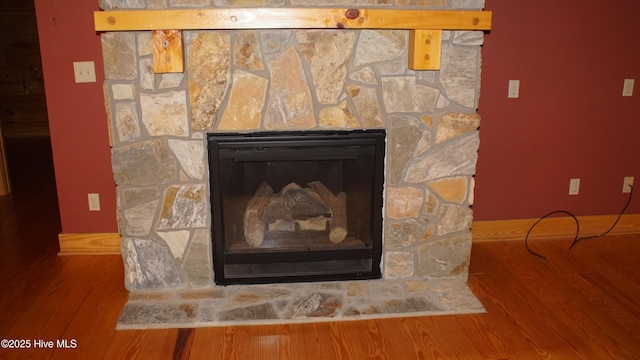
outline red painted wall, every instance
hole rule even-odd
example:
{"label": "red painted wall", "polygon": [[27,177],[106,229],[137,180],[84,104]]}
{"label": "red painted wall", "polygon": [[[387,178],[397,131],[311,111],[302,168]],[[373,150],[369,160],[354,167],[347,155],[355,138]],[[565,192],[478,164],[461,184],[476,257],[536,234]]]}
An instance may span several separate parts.
{"label": "red painted wall", "polygon": [[[56,180],[63,233],[117,232],[116,220],[115,187],[110,162],[110,151],[102,85],[104,78],[100,38],[93,28],[93,11],[98,10],[97,1],[75,0],[35,0],[39,36]],[[73,61],[95,61],[97,83],[74,83]],[[87,193],[100,193],[101,212],[88,212]]]}
{"label": "red painted wall", "polygon": [[[632,0],[593,4],[579,0],[486,0],[486,9],[493,11],[493,29],[485,38],[483,50],[482,92],[479,111],[482,116],[480,156],[477,169],[474,211],[475,220],[494,220],[537,217],[556,209],[565,209],[580,215],[613,214],[618,212],[627,198],[621,192],[623,176],[635,176],[640,197],[640,104],[640,32],[635,19],[640,12],[640,2]],[[104,110],[102,90],[103,70],[99,37],[93,29],[92,11],[97,10],[96,1],[74,0],[35,0],[62,224],[64,233],[116,232],[115,188],[110,163],[107,122]],[[96,61],[98,83],[74,84],[72,61]],[[88,212],[87,197],[88,192],[101,193],[102,212]],[[521,85],[520,99],[506,99],[508,79],[520,79]],[[633,97],[621,97],[624,78],[636,78],[637,88]],[[572,176],[581,178],[580,196],[567,196],[569,180]],[[640,200],[635,199],[630,208],[629,213],[640,213]]]}
{"label": "red painted wall", "polygon": [[[637,25],[637,18],[640,13],[640,2],[636,0],[620,0],[612,2],[586,2],[582,0],[538,0],[534,1],[486,0],[485,9],[493,12],[493,27],[483,46],[482,85],[479,112],[482,116],[480,148],[476,179],[474,220],[492,220],[539,217],[553,210],[562,209],[581,215],[615,214],[620,211],[628,197],[621,192],[623,176],[635,176],[637,192],[628,213],[640,213],[640,69],[640,29]],[[507,88],[509,79],[521,80],[520,99],[507,99]],[[636,78],[634,97],[621,97],[624,78]],[[580,195],[568,196],[569,178],[581,178]]]}

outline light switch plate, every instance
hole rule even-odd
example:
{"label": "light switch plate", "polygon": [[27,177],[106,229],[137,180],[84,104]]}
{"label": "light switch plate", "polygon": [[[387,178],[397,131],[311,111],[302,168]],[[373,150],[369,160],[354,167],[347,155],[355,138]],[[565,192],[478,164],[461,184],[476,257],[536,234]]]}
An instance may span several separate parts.
{"label": "light switch plate", "polygon": [[84,61],[82,62],[75,62],[73,63],[75,79],[75,83],[83,83],[96,82],[95,65],[93,61]]}

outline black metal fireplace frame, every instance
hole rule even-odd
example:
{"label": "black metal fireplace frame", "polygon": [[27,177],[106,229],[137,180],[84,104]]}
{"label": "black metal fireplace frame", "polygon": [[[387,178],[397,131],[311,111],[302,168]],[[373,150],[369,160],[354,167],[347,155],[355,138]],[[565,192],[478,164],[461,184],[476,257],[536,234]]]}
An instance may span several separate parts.
{"label": "black metal fireplace frame", "polygon": [[[296,131],[274,132],[232,133],[210,133],[207,136],[210,174],[210,191],[212,211],[211,235],[215,281],[219,285],[253,283],[292,282],[340,280],[374,279],[381,277],[380,262],[382,254],[382,216],[384,171],[385,133],[383,129],[340,131]],[[277,151],[272,148],[285,147],[299,147],[299,156],[305,156],[305,147],[319,147],[328,146],[337,142],[341,145],[356,149],[361,147],[374,150],[371,174],[361,174],[372,177],[371,212],[370,227],[371,246],[364,248],[342,249],[319,249],[300,251],[253,251],[249,250],[229,252],[224,249],[224,241],[216,241],[225,238],[223,203],[217,199],[222,199],[222,189],[220,176],[224,176],[220,158],[222,153],[230,153],[230,156],[238,157],[237,161],[260,161],[261,157],[272,159],[279,156]],[[302,269],[294,274],[284,273],[260,274],[252,276],[235,276],[227,274],[228,267],[237,264],[277,264],[283,262],[293,266],[306,263],[313,264],[317,263],[326,268],[325,272],[306,271]],[[345,272],[336,269],[340,266],[333,267],[332,262],[338,264],[342,261],[362,261],[365,268]],[[351,155],[329,150],[321,155],[315,154],[313,160],[322,159],[332,160]],[[250,153],[249,158],[245,158],[249,152],[242,152],[246,148],[258,149]],[[290,151],[282,156],[292,156]],[[268,150],[273,149],[262,153],[259,149]],[[299,261],[291,259],[304,259]]]}

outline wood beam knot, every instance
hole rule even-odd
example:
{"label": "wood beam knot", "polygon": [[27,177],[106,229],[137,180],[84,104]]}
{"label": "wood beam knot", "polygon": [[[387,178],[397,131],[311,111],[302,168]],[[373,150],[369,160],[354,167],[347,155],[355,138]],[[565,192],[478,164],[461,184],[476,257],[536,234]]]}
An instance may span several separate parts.
{"label": "wood beam knot", "polygon": [[351,20],[355,19],[359,17],[359,10],[357,9],[348,9],[345,14],[346,18]]}

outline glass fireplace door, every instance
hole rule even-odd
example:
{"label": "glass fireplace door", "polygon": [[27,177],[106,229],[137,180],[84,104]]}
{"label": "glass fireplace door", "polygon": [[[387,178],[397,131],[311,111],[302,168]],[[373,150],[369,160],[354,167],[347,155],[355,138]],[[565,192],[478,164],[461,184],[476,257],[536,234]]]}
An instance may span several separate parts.
{"label": "glass fireplace door", "polygon": [[215,280],[220,284],[379,278],[382,230],[382,200],[384,149],[384,130],[345,132],[297,132],[230,134],[208,134],[209,150],[212,214],[212,233]]}

